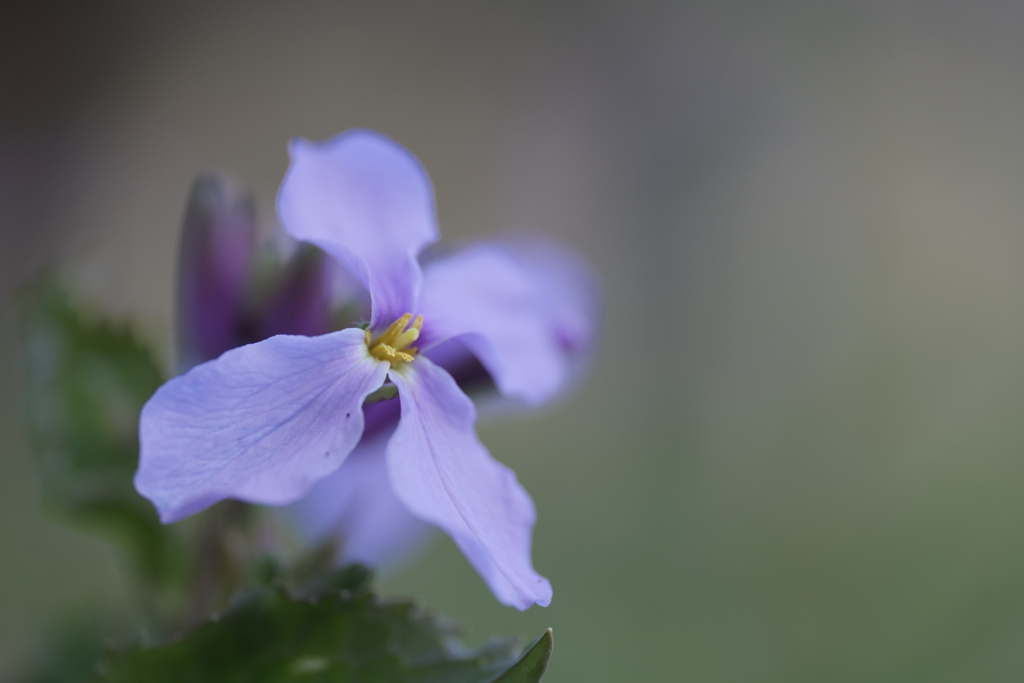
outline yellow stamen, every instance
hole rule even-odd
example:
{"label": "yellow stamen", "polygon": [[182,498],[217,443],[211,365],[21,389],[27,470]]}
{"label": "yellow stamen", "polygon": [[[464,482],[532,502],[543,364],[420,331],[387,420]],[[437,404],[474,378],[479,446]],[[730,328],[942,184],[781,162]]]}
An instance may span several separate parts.
{"label": "yellow stamen", "polygon": [[419,338],[419,330],[412,328],[400,334],[394,341],[394,346],[397,348],[404,348]]}
{"label": "yellow stamen", "polygon": [[373,340],[370,330],[366,330],[366,344],[371,355],[380,360],[387,360],[393,369],[404,363],[413,361],[418,349],[409,345],[418,339],[423,321],[422,316],[417,316],[410,326],[412,314],[405,314],[394,322],[378,336]]}
{"label": "yellow stamen", "polygon": [[411,314],[405,314],[393,323],[375,340],[375,344],[392,344],[394,339],[399,336],[409,323],[412,318]]}

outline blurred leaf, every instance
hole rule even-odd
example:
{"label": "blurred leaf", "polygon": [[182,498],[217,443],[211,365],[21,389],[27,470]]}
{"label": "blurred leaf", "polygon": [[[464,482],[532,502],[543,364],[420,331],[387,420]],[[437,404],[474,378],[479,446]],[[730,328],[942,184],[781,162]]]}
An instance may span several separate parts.
{"label": "blurred leaf", "polygon": [[127,326],[87,319],[74,309],[67,296],[51,284],[43,284],[30,291],[23,301],[23,346],[28,424],[40,468],[47,506],[65,516],[116,537],[132,550],[144,575],[154,580],[181,565],[181,555],[173,546],[173,533],[161,525],[151,504],[136,493],[132,481],[138,458],[138,418],[141,407],[164,380],[152,353],[135,339]]}
{"label": "blurred leaf", "polygon": [[109,632],[123,630],[116,627],[114,621],[103,616],[90,615],[76,617],[51,630],[36,648],[24,673],[12,680],[22,683],[86,683],[94,679],[96,672],[96,663],[102,655]]}
{"label": "blurred leaf", "polygon": [[452,622],[425,612],[409,602],[383,602],[366,588],[369,573],[353,571],[339,575],[339,584],[348,581],[351,587],[316,600],[295,599],[280,588],[264,587],[251,591],[222,617],[205,622],[174,643],[150,648],[140,647],[109,655],[99,668],[99,680],[115,683],[188,681],[195,683],[238,681],[269,683],[292,681],[343,681],[349,683],[484,683],[522,681],[539,682],[550,656],[550,630],[519,660],[514,639],[493,640],[472,651],[460,644],[458,629]]}
{"label": "blurred leaf", "polygon": [[541,681],[549,663],[553,647],[553,631],[549,628],[544,634],[530,645],[517,663],[497,679],[494,683],[537,683]]}

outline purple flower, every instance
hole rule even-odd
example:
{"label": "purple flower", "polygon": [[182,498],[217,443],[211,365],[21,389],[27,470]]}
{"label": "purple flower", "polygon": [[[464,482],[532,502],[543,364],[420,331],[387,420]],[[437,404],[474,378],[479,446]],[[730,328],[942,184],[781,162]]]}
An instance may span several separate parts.
{"label": "purple flower", "polygon": [[[532,568],[530,547],[535,515],[533,504],[511,470],[492,458],[475,434],[476,409],[452,375],[471,381],[475,373],[489,379],[500,394],[532,407],[554,398],[577,374],[596,337],[592,291],[576,260],[542,243],[478,245],[420,266],[419,253],[438,238],[432,188],[424,170],[410,153],[379,134],[354,130],[319,144],[297,139],[290,146],[292,162],[278,195],[278,213],[289,234],[315,245],[342,263],[369,291],[372,313],[368,329],[352,328],[314,337],[281,335],[228,351],[162,386],[143,408],[140,427],[141,453],[135,487],[155,504],[164,523],[176,521],[227,497],[264,505],[287,505],[304,497],[318,480],[351,474],[333,487],[366,539],[350,536],[354,545],[374,546],[378,529],[394,536],[404,514],[448,532],[501,602],[521,609],[550,602],[551,585]],[[398,399],[363,406],[388,380],[397,389]]]}
{"label": "purple flower", "polygon": [[[293,506],[293,513],[308,540],[315,543],[334,538],[339,544],[337,560],[341,563],[358,562],[386,570],[406,559],[426,542],[431,527],[411,514],[392,491],[386,469],[384,449],[399,419],[399,406],[392,400],[365,406],[366,423],[362,440],[338,470],[316,484],[304,498]],[[494,250],[510,260],[532,280],[537,294],[536,311],[548,326],[548,334],[563,347],[568,376],[558,395],[564,395],[583,375],[594,351],[600,308],[597,282],[588,264],[570,250],[538,235],[519,235],[512,239],[478,245],[472,249]],[[499,395],[487,370],[457,338],[423,351],[434,363],[446,369],[460,387],[492,414],[502,415],[529,407],[513,395]]]}

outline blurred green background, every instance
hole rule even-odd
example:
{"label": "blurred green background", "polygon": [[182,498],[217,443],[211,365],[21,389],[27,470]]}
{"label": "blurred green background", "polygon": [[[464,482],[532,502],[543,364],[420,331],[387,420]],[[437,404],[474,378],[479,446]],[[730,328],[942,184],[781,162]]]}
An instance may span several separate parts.
{"label": "blurred green background", "polygon": [[1010,2],[404,3],[119,2],[4,3],[0,17],[0,355],[0,675],[14,669],[47,626],[101,604],[128,610],[127,579],[113,547],[46,518],[20,423],[12,291],[43,266],[60,264],[96,308],[133,319],[144,337],[169,356],[174,258],[186,193],[197,171],[223,168],[258,190],[266,235],[276,230],[272,199],[287,164],[285,143],[294,134],[319,139],[355,125],[379,129],[414,150],[432,174],[445,238],[472,238],[524,226],[553,233],[584,251],[604,277],[607,301],[604,344],[589,381],[573,400],[541,416],[481,427],[483,441],[517,472],[539,507],[534,564],[555,584],[554,604],[522,613],[501,607],[447,538],[383,585],[390,595],[413,595],[470,625],[470,639],[554,627],[557,641],[549,681],[1017,681],[1024,676],[1024,7]]}

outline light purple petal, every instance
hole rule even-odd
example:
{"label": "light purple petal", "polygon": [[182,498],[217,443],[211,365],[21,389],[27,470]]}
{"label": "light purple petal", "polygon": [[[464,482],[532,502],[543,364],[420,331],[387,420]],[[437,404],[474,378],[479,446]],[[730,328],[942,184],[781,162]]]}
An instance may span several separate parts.
{"label": "light purple petal", "polygon": [[395,493],[412,513],[449,534],[501,602],[524,610],[533,604],[548,605],[552,597],[549,581],[534,571],[531,560],[531,534],[536,519],[533,503],[511,470],[492,458],[475,434],[476,413],[472,403],[447,373],[427,359],[421,357],[390,374],[398,388],[402,413],[398,426],[387,447],[388,468]]}
{"label": "light purple petal", "polygon": [[[434,345],[425,350],[424,355],[451,375],[461,389],[473,398],[479,410],[477,399],[482,392],[493,393],[494,385],[491,375],[478,359],[464,344],[461,337],[455,337]],[[522,403],[516,399],[517,404]]]}
{"label": "light purple petal", "polygon": [[227,497],[272,506],[292,503],[306,493],[312,484],[336,469],[360,439],[363,429],[362,402],[385,381],[388,364],[369,357],[361,329],[349,329],[318,337],[279,336],[230,351],[163,385],[145,405],[140,417],[140,465],[134,481],[138,491],[154,503],[164,523],[176,521]]}
{"label": "light purple petal", "polygon": [[421,250],[438,239],[433,191],[429,178],[417,159],[406,149],[382,135],[367,131],[356,130],[343,133],[324,142],[316,143],[299,138],[290,143],[291,164],[282,183],[277,200],[278,213],[284,228],[294,237],[317,245],[345,264],[370,292],[372,303],[372,324],[374,328],[388,325],[403,314],[416,311],[422,276],[417,257]]}
{"label": "light purple petal", "polygon": [[345,313],[344,322],[351,326],[355,326],[364,321],[368,321],[371,316],[371,305],[369,293],[365,286],[354,277],[349,269],[336,259],[332,258],[325,258],[323,263],[328,294],[328,299],[333,312],[337,312],[344,309]]}
{"label": "light purple petal", "polygon": [[389,482],[385,449],[392,430],[390,429],[361,441],[338,470],[316,484],[304,498],[293,507],[301,531],[313,543],[335,538],[339,545],[338,563],[359,562],[383,571],[393,568],[421,548],[430,535],[432,527],[411,514],[397,498]]}
{"label": "light purple petal", "polygon": [[[528,405],[537,405],[550,399],[568,383],[577,358],[592,347],[596,324],[574,298],[565,294],[572,291],[571,274],[546,277],[545,268],[557,268],[569,260],[551,256],[551,263],[525,257],[504,244],[477,244],[426,266],[419,313],[424,317],[423,348],[455,336],[477,357],[490,374],[501,394],[518,397]],[[562,277],[569,278],[562,287]]]}
{"label": "light purple petal", "polygon": [[603,302],[599,279],[593,268],[577,251],[558,241],[538,233],[522,233],[501,239],[497,244],[509,250],[543,292],[542,302],[549,324],[570,364],[570,372],[575,378],[586,370],[596,350],[602,319]]}

